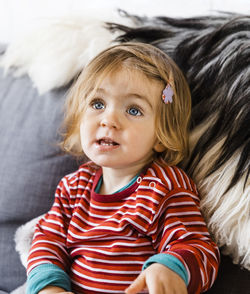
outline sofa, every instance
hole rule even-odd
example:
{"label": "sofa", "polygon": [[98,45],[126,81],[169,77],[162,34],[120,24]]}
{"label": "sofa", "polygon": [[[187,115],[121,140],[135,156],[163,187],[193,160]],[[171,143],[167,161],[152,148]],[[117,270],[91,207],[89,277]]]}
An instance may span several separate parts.
{"label": "sofa", "polygon": [[[0,173],[1,188],[0,193],[0,294],[11,293],[25,282],[26,278],[25,268],[16,249],[15,236],[16,230],[22,225],[34,218],[46,212],[52,204],[56,186],[62,176],[75,170],[82,163],[70,156],[62,153],[58,145],[60,138],[60,128],[63,117],[63,106],[67,92],[70,86],[71,82],[66,85],[49,90],[42,94],[34,86],[33,82],[27,74],[17,77],[10,70],[7,74],[0,68]],[[250,293],[250,272],[233,263],[230,257],[221,254],[221,264],[217,280],[214,285],[207,293],[212,294],[245,294]],[[6,46],[1,45],[0,53],[4,53]]]}
{"label": "sofa", "polygon": [[0,165],[1,190],[0,195],[0,294],[9,293],[16,288],[24,283],[26,276],[25,269],[21,263],[19,256],[15,249],[14,235],[19,226],[36,217],[44,213],[49,209],[53,202],[55,188],[61,177],[77,169],[79,163],[71,157],[61,153],[58,143],[60,136],[58,131],[62,118],[62,110],[67,87],[52,91],[40,96],[27,75],[16,79],[11,73],[5,76],[1,68],[0,73],[0,152],[1,156]]}

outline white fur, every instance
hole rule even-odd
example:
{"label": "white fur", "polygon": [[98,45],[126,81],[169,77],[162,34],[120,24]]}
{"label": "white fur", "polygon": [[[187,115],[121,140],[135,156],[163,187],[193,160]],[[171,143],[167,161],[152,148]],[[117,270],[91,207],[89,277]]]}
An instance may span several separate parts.
{"label": "white fur", "polygon": [[[111,45],[112,40],[114,37],[108,30],[104,28],[104,21],[91,16],[87,17],[85,16],[73,15],[50,20],[40,28],[24,36],[20,39],[10,44],[0,63],[0,66],[4,67],[6,71],[12,67],[16,68],[16,75],[28,74],[33,82],[34,86],[38,89],[39,93],[42,94],[52,89],[60,87],[71,81],[94,56],[104,49]],[[125,22],[128,24],[129,20],[121,17],[117,14],[116,15],[110,14],[109,21],[119,21],[119,23]]]}
{"label": "white fur", "polygon": [[26,283],[23,284],[23,285],[17,288],[11,292],[9,293],[12,294],[25,294],[26,292]]}
{"label": "white fur", "polygon": [[[23,225],[18,228],[15,234],[16,251],[18,252],[22,263],[25,268],[27,267],[27,261],[33,237],[35,230],[36,223],[40,220],[42,216],[40,216],[35,218]],[[25,294],[26,292],[26,283],[24,283],[24,284],[12,291],[10,294]]]}
{"label": "white fur", "polygon": [[16,251],[19,253],[21,261],[25,268],[26,266],[27,268],[27,261],[34,233],[36,223],[40,220],[42,216],[40,216],[35,218],[23,225],[18,228],[15,234]]}
{"label": "white fur", "polygon": [[[207,222],[209,229],[218,245],[223,248],[223,253],[232,257],[234,263],[240,264],[250,271],[250,183],[249,179],[244,190],[244,184],[246,173],[242,176],[240,181],[231,189],[225,194],[226,190],[231,180],[238,163],[240,154],[236,154],[229,160],[218,170],[208,177],[205,177],[206,172],[210,170],[211,165],[213,164],[220,154],[220,148],[225,140],[221,140],[210,149],[196,167],[192,176],[198,187],[201,197],[201,209]],[[208,121],[202,126],[193,132],[191,139],[192,145],[206,129],[205,125],[209,126]]]}

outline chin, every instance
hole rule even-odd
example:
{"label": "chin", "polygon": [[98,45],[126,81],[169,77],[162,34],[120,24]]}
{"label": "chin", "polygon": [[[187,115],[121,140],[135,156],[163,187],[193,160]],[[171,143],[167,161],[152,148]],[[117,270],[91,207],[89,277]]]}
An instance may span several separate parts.
{"label": "chin", "polygon": [[191,156],[181,165],[196,182],[201,196],[201,208],[208,224],[209,229],[219,246],[225,248],[224,253],[231,255],[235,263],[241,264],[245,268],[250,269],[250,253],[249,249],[250,239],[249,229],[250,225],[250,182],[249,178],[250,168],[250,129],[249,125],[250,111],[250,74],[249,70],[250,52],[250,37],[249,33],[250,17],[246,16],[225,13],[214,16],[186,18],[150,17],[142,17],[135,15],[129,15],[124,12],[124,16],[128,18],[133,24],[129,26],[111,23],[108,24],[108,30],[118,33],[117,42],[135,41],[150,43],[159,48],[171,56],[183,71],[190,86],[192,97],[192,120],[190,142]]}

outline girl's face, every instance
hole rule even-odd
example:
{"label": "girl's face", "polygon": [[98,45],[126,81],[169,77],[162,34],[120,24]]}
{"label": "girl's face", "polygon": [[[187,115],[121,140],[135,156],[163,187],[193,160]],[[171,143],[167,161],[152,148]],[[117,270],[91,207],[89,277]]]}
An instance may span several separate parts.
{"label": "girl's face", "polygon": [[155,125],[155,121],[157,105],[161,96],[163,85],[160,81],[149,79],[142,73],[137,70],[129,70],[125,68],[121,68],[120,70],[107,76],[101,83],[93,97],[87,99],[87,105],[80,128],[81,143],[84,153],[95,163],[100,166],[116,169],[129,169],[135,171],[139,171],[152,158],[153,150],[156,145]]}

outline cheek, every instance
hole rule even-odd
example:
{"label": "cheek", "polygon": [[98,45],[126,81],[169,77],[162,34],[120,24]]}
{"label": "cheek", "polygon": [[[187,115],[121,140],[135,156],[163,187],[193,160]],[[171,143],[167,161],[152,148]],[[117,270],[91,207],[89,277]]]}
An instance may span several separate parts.
{"label": "cheek", "polygon": [[85,124],[81,124],[80,129],[80,136],[82,148],[84,149],[85,144],[86,145],[88,134],[86,124],[84,123]]}
{"label": "cheek", "polygon": [[132,128],[131,136],[134,140],[134,143],[139,145],[143,145],[145,149],[146,147],[151,148],[151,146],[153,146],[156,140],[155,127],[153,122],[152,121],[150,122],[146,122],[142,125],[135,127],[137,128]]}

